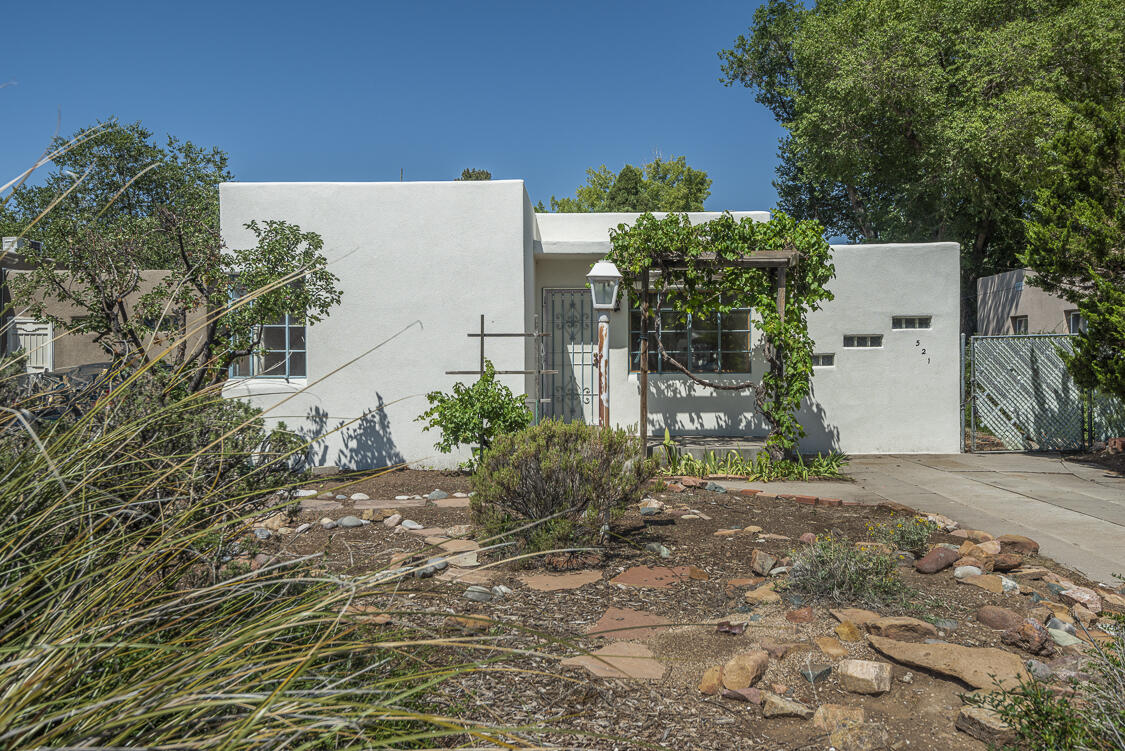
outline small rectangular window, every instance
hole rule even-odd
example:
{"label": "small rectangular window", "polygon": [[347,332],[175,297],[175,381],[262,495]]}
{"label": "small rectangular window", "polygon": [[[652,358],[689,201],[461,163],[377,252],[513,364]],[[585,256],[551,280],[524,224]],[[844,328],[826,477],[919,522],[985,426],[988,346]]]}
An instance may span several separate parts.
{"label": "small rectangular window", "polygon": [[834,360],[834,353],[822,353],[812,355],[812,363],[813,367],[833,367],[835,363]]}
{"label": "small rectangular window", "polygon": [[892,319],[892,329],[896,330],[919,329],[930,329],[932,326],[932,316],[894,316]]}
{"label": "small rectangular window", "polygon": [[1074,334],[1080,334],[1086,330],[1086,325],[1080,313],[1076,310],[1066,311],[1067,322],[1069,333]]}
{"label": "small rectangular window", "polygon": [[879,348],[883,346],[883,335],[844,335],[843,347],[848,348]]}
{"label": "small rectangular window", "polygon": [[1024,316],[1012,316],[1010,320],[1011,322],[1012,333],[1019,335],[1028,333],[1028,318],[1025,314]]}

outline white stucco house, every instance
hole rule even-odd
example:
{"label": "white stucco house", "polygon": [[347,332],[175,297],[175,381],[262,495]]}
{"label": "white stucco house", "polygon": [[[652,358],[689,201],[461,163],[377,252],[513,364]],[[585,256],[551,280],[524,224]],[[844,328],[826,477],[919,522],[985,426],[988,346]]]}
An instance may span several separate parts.
{"label": "white stucco house", "polygon": [[[521,180],[369,183],[226,183],[220,189],[222,234],[229,247],[244,247],[254,240],[243,225],[252,219],[284,219],[321,234],[331,270],[340,278],[343,300],[327,319],[308,328],[281,323],[265,332],[267,353],[228,381],[223,393],[268,409],[268,416],[314,439],[312,463],[364,469],[402,462],[431,467],[455,467],[465,456],[440,454],[416,417],[429,407],[423,395],[475,377],[445,372],[477,370],[481,340],[467,335],[479,330],[482,313],[488,333],[523,333],[540,328],[547,336],[487,338],[486,354],[499,370],[558,370],[556,375],[501,375],[512,389],[542,398],[541,413],[566,419],[596,419],[595,318],[584,276],[609,251],[609,228],[635,220],[635,214],[536,214]],[[954,243],[833,246],[836,299],[809,318],[818,357],[812,393],[800,416],[807,433],[802,451],[945,453],[960,451],[958,246]],[[715,392],[660,369],[655,357],[648,401],[649,435],[762,436],[766,432],[748,392]],[[720,320],[662,328],[665,347],[711,378],[741,380],[763,373],[752,310]],[[610,419],[626,428],[640,422],[635,322],[627,289],[618,310],[610,316]],[[733,216],[768,221],[768,212],[732,212]],[[717,213],[690,214],[694,224],[716,217]]]}

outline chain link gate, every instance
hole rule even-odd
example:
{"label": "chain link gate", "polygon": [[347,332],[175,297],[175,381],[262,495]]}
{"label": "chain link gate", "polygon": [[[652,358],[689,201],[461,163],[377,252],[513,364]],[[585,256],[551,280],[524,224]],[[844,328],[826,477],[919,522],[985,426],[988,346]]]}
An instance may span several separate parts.
{"label": "chain link gate", "polygon": [[1059,352],[1073,352],[1073,335],[1035,334],[1031,335],[975,336],[970,339],[970,450],[1053,451],[1075,451],[1087,448],[1094,442],[1125,433],[1125,406],[1117,399],[1081,388],[1073,380]]}

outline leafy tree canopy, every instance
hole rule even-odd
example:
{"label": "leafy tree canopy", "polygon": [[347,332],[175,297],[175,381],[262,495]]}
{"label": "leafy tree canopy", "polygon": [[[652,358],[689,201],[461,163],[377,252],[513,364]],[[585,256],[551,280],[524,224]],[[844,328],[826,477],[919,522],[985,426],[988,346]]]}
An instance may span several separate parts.
{"label": "leafy tree canopy", "polygon": [[[640,168],[627,164],[616,174],[605,165],[587,170],[587,183],[578,188],[574,198],[565,197],[560,199],[552,196],[550,200],[550,211],[564,213],[602,212],[689,211],[702,211],[710,191],[711,181],[705,172],[689,167],[684,156],[673,156],[669,161],[658,157]],[[536,210],[546,211],[541,201]]]}
{"label": "leafy tree canopy", "polygon": [[466,181],[489,180],[493,179],[490,171],[484,169],[472,168],[465,168],[462,172],[457,181]]}
{"label": "leafy tree canopy", "polygon": [[[0,227],[3,233],[41,241],[20,249],[33,269],[10,278],[11,289],[29,315],[52,322],[61,330],[92,334],[114,360],[147,364],[157,357],[177,371],[190,391],[204,388],[224,379],[230,362],[261,349],[262,327],[289,315],[297,322],[318,322],[340,299],[336,276],[327,271],[320,236],[278,219],[247,224],[257,240],[252,248],[228,249],[219,234],[218,183],[232,179],[225,152],[169,137],[162,147],[140,123],[122,126],[109,122],[57,142],[62,152],[43,184],[17,186],[0,204]],[[75,307],[80,315],[52,316],[47,308],[55,300]],[[155,286],[143,282],[146,269],[165,272]]]}
{"label": "leafy tree canopy", "polygon": [[1075,304],[1086,323],[1086,330],[1078,335],[1074,352],[1068,359],[1068,366],[1079,385],[1098,389],[1125,399],[1125,107],[1113,111],[1090,104],[1077,114],[1049,149],[1058,162],[1052,183],[1036,192],[1033,218],[1027,223],[1028,247],[1020,259],[1036,273],[1030,282]]}
{"label": "leafy tree canopy", "polygon": [[807,8],[797,0],[770,0],[756,11],[749,31],[720,53],[724,83],[749,86],[788,132],[781,143],[777,185],[781,210],[823,222],[830,234],[871,241],[959,240],[963,249],[965,280],[1013,267],[1026,238],[1024,223],[1036,189],[1057,169],[1052,152],[1043,147],[1074,118],[1085,119],[1082,103],[1120,101],[1125,75],[1125,6],[1118,0],[926,0],[861,0],[821,2]]}

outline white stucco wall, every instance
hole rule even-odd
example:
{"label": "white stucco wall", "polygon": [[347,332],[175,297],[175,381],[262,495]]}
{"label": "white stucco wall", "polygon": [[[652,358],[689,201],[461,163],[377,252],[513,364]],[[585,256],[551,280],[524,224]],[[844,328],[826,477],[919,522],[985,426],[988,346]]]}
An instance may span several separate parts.
{"label": "white stucco wall", "polygon": [[[247,398],[267,410],[271,421],[282,420],[308,434],[325,433],[346,425],[317,443],[312,453],[313,463],[366,468],[404,461],[430,466],[455,466],[465,455],[442,456],[433,449],[437,434],[423,432],[415,418],[429,406],[423,395],[432,390],[449,390],[456,380],[471,381],[473,376],[446,376],[444,370],[476,370],[480,343],[466,334],[479,328],[479,315],[484,312],[488,331],[523,331],[535,273],[530,249],[534,231],[527,227],[530,210],[522,181],[469,181],[432,183],[228,183],[220,186],[221,230],[228,247],[237,248],[253,239],[242,225],[252,219],[283,219],[322,235],[330,270],[340,278],[342,301],[326,320],[308,328],[308,379],[292,383],[271,379],[228,382],[224,394]],[[521,370],[526,360],[523,340],[489,339],[486,353],[499,369]],[[507,375],[501,379],[520,393],[524,379]],[[370,348],[406,328],[396,339],[365,355]]]}
{"label": "white stucco wall", "polygon": [[[609,250],[608,229],[635,220],[636,214],[535,214],[521,181],[422,183],[232,183],[221,186],[222,231],[229,246],[238,247],[252,238],[242,225],[252,219],[283,219],[323,235],[330,269],[341,278],[342,304],[308,332],[308,379],[291,383],[270,379],[227,383],[226,395],[247,398],[305,434],[323,436],[313,449],[313,463],[367,468],[405,461],[421,466],[454,467],[466,454],[442,455],[433,450],[436,434],[423,432],[415,418],[428,407],[424,394],[475,376],[447,376],[443,371],[476,369],[480,342],[466,335],[477,328],[483,311],[489,332],[529,332],[541,311],[545,287],[584,288],[586,270]],[[959,281],[957,244],[833,246],[836,299],[809,319],[817,351],[836,353],[836,366],[815,370],[813,396],[801,415],[808,434],[801,447],[806,451],[843,450],[853,454],[887,452],[957,452],[960,446],[958,368]],[[672,373],[650,376],[649,425],[651,433],[738,435],[762,435],[766,431],[747,393],[713,392]],[[628,303],[611,320],[611,416],[619,426],[636,426],[640,417],[638,377],[627,370]],[[499,369],[534,368],[536,343],[519,338],[488,339],[486,353]],[[892,315],[932,315],[932,330],[891,331]],[[845,334],[884,334],[882,349],[843,350]],[[534,379],[507,375],[500,379],[518,392],[534,393]],[[420,322],[377,350],[362,354],[415,321]],[[766,364],[756,352],[751,377],[760,377]],[[767,220],[767,212],[738,212],[733,216]],[[691,215],[696,223],[719,216],[710,212]]]}

